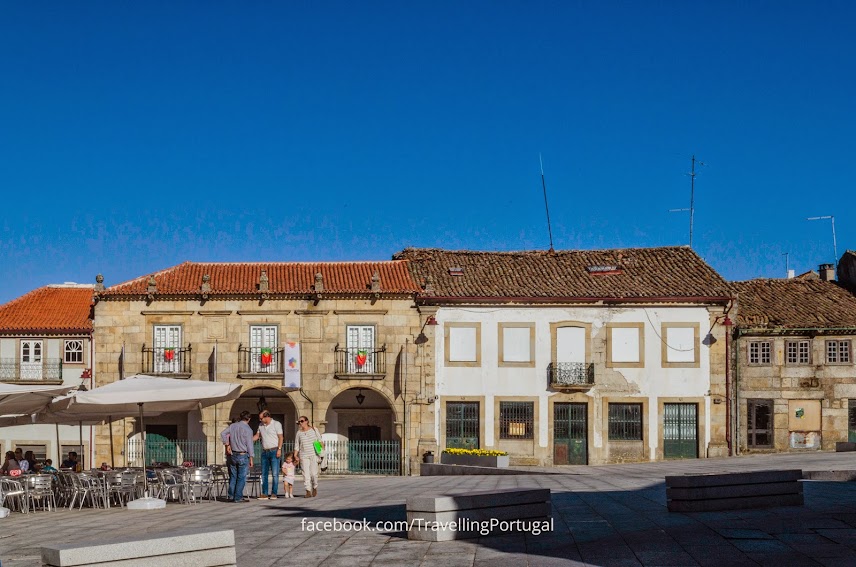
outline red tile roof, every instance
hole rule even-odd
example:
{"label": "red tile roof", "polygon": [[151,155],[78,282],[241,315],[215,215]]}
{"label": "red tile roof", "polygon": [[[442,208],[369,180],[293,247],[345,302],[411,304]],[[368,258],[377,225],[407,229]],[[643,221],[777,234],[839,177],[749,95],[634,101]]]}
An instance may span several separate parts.
{"label": "red tile roof", "polygon": [[733,296],[727,283],[689,247],[662,247],[633,249],[500,252],[452,251],[437,249],[407,249],[395,255],[396,259],[409,260],[414,279],[425,287],[430,276],[433,292],[426,288],[420,296],[426,301],[430,298],[500,300],[512,298],[529,299],[612,299],[723,298]]}
{"label": "red tile roof", "polygon": [[835,282],[829,282],[818,279],[757,279],[732,283],[733,287],[738,293],[738,326],[748,329],[842,328],[851,327],[856,328],[856,296]]}
{"label": "red tile roof", "polygon": [[0,334],[64,333],[73,334],[89,333],[93,328],[90,318],[93,290],[93,286],[66,286],[59,285],[41,287],[9,302],[0,307]]}
{"label": "red tile roof", "polygon": [[[314,293],[315,273],[321,273],[323,277],[323,294],[362,295],[371,293],[371,281],[374,273],[378,273],[381,295],[414,295],[419,289],[410,274],[405,261],[380,261],[373,262],[277,263],[204,263],[186,262],[154,274],[158,296],[176,296],[199,295],[205,274],[209,276],[210,295],[259,295],[259,281],[262,270],[266,271],[269,282],[268,294],[284,296],[306,296]],[[150,276],[146,275],[127,282],[112,286],[99,293],[99,297],[107,299],[146,295]]]}

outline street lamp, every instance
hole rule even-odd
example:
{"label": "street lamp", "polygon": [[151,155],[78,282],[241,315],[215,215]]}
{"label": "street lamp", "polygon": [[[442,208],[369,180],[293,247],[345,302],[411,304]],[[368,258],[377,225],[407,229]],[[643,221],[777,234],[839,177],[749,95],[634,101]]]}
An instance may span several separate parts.
{"label": "street lamp", "polygon": [[830,215],[820,216],[810,217],[806,219],[809,221],[820,220],[824,220],[828,219],[831,220],[833,242],[834,252],[834,260],[833,264],[837,264],[838,261],[836,235],[835,230],[834,216]]}

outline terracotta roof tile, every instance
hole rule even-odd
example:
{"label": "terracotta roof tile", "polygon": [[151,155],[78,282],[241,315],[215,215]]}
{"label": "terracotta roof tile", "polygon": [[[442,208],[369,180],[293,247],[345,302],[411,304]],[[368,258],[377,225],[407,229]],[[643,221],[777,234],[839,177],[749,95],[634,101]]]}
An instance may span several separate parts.
{"label": "terracotta roof tile", "polygon": [[[377,262],[270,263],[204,263],[186,262],[154,274],[158,295],[199,295],[204,275],[209,275],[210,295],[242,295],[259,293],[259,280],[262,270],[266,271],[269,282],[269,295],[306,295],[314,292],[315,274],[322,273],[324,294],[366,294],[370,292],[372,275],[378,272],[381,294],[415,294],[419,288],[412,279],[405,261],[381,261]],[[150,274],[124,283],[111,286],[98,295],[103,298],[135,296],[146,295]]]}
{"label": "terracotta roof tile", "polygon": [[732,283],[733,287],[738,293],[738,325],[745,328],[760,328],[764,329],[781,328],[831,328],[856,327],[856,296],[836,283],[813,279],[797,279],[757,279]]}
{"label": "terracotta roof tile", "polygon": [[[430,275],[433,291],[424,290],[421,297],[502,299],[507,298],[559,298],[626,299],[633,298],[732,297],[727,282],[688,247],[633,248],[632,249],[499,252],[453,251],[438,249],[407,249],[395,255],[395,259],[409,260],[414,279],[423,286]],[[462,275],[452,275],[451,268],[462,268]]]}
{"label": "terracotta roof tile", "polygon": [[0,333],[6,334],[15,333],[88,333],[93,329],[90,318],[93,290],[92,286],[58,286],[41,287],[0,306]]}

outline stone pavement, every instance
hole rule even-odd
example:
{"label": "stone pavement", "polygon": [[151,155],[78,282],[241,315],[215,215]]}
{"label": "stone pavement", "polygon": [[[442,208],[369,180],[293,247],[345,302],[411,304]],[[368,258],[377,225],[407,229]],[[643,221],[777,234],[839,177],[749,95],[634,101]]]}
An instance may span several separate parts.
{"label": "stone pavement", "polygon": [[[282,499],[239,504],[220,502],[191,505],[170,504],[163,511],[134,512],[123,509],[41,512],[0,519],[0,557],[3,567],[40,566],[39,546],[46,543],[95,541],[127,536],[141,536],[186,528],[234,529],[240,566],[259,567],[277,565],[345,567],[415,565],[514,567],[564,565],[622,566],[627,565],[666,566],[799,565],[856,566],[856,482],[806,481],[804,506],[741,511],[685,514],[667,512],[663,477],[667,474],[719,472],[793,468],[808,470],[856,470],[856,453],[815,453],[801,455],[776,455],[555,469],[565,474],[500,476],[322,478],[318,499]],[[410,495],[517,487],[543,487],[553,489],[554,532],[539,535],[519,534],[445,543],[409,542],[401,532],[309,531],[302,528],[304,521],[363,520],[405,520],[404,500]]]}

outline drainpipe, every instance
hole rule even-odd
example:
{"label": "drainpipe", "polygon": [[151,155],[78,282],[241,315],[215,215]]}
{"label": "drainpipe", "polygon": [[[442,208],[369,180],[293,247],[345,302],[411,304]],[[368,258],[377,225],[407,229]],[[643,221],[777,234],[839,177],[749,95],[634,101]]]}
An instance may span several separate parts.
{"label": "drainpipe", "polygon": [[313,425],[314,426],[315,426],[314,415],[314,402],[309,398],[301,387],[299,391],[303,398],[304,398],[309,401],[309,402],[311,406],[311,418],[310,418]]}
{"label": "drainpipe", "polygon": [[737,354],[734,358],[734,388],[735,396],[734,407],[735,423],[734,427],[735,431],[735,455],[741,455],[739,441],[740,437],[739,433],[741,421],[739,415],[740,401],[739,403],[740,387],[740,358],[742,350],[740,346],[740,336],[739,331],[735,334],[733,351]]}
{"label": "drainpipe", "polygon": [[[725,369],[726,395],[726,439],[728,451],[728,457],[733,456],[731,416],[732,416],[732,389],[730,376],[731,358],[731,349],[730,340],[731,328],[728,324],[725,329],[726,365]],[[726,319],[723,324],[731,323],[726,314]]]}
{"label": "drainpipe", "polygon": [[407,406],[407,354],[409,343],[409,336],[405,340],[402,369],[402,391],[403,413],[403,430],[402,441],[404,456],[404,465],[403,470],[404,476],[409,476],[410,467],[409,464],[408,441],[409,436],[407,426],[407,417],[408,413]]}

